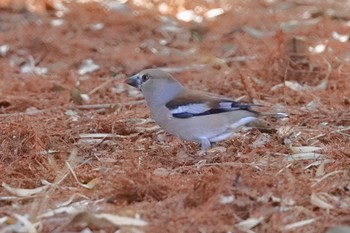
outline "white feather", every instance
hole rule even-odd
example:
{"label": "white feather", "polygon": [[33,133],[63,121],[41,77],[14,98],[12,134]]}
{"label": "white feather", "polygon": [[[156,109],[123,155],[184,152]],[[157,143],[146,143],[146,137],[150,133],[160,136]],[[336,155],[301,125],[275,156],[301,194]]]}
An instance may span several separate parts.
{"label": "white feather", "polygon": [[170,110],[172,114],[177,114],[186,113],[199,114],[207,111],[211,109],[205,104],[188,104],[190,105],[185,105],[179,106],[176,108]]}
{"label": "white feather", "polygon": [[235,109],[239,109],[239,107],[232,107],[232,102],[220,102],[219,105],[220,108],[226,109],[230,109],[234,110]]}

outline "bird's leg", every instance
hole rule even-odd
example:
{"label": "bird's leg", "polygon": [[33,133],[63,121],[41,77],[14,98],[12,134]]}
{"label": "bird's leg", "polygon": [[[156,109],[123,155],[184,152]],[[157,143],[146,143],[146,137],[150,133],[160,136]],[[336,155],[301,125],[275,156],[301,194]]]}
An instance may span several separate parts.
{"label": "bird's leg", "polygon": [[200,153],[202,154],[208,149],[211,147],[211,142],[206,138],[202,138],[200,142],[201,144],[201,151]]}

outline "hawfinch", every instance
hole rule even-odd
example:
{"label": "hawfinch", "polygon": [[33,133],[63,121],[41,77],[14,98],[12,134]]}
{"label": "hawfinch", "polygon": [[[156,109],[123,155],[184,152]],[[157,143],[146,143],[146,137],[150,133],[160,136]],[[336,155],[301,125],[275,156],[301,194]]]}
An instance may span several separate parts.
{"label": "hawfinch", "polygon": [[186,88],[171,75],[159,69],[147,69],[127,79],[127,84],[137,88],[142,92],[144,97],[156,123],[167,132],[186,140],[193,141],[201,144],[201,150],[205,152],[213,143],[224,140],[232,136],[240,127],[256,121],[262,114],[258,112],[251,110],[251,106],[258,106],[253,104],[246,104],[240,103],[228,98],[209,93]]}

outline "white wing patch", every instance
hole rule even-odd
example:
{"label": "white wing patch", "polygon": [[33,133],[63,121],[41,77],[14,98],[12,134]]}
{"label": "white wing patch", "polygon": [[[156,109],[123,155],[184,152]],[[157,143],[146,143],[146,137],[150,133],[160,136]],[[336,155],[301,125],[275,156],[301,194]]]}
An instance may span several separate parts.
{"label": "white wing patch", "polygon": [[188,113],[195,114],[199,114],[207,111],[211,109],[205,104],[187,104],[189,105],[185,105],[179,106],[176,108],[170,110],[171,113],[174,114]]}

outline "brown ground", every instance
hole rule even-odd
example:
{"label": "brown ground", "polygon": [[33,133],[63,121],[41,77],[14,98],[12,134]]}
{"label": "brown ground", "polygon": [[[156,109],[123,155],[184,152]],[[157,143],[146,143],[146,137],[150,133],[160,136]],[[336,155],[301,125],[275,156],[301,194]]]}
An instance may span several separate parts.
{"label": "brown ground", "polygon": [[[339,225],[350,225],[350,112],[350,58],[348,9],[344,8],[346,1],[326,1],[322,4],[312,1],[215,1],[211,3],[171,1],[167,11],[161,14],[156,6],[137,6],[130,1],[117,10],[105,4],[64,4],[70,10],[60,18],[55,15],[59,10],[51,4],[35,8],[18,0],[16,6],[6,1],[1,1],[0,20],[0,74],[0,172],[0,232],[13,232],[24,226],[28,232],[75,232],[87,228],[95,232],[112,232],[119,228],[124,232],[325,232],[328,228]],[[150,116],[142,97],[136,90],[123,84],[126,77],[148,67],[179,68],[173,74],[187,86],[267,105],[270,111],[287,111],[291,118],[277,122],[277,132],[265,134],[255,129],[242,132],[239,137],[220,143],[203,157],[197,156],[198,144],[183,142],[155,128],[155,124],[147,120]],[[85,215],[100,213],[131,217],[137,216],[149,224],[143,227],[125,226],[94,221]],[[225,7],[225,13],[213,19],[186,23],[175,18],[176,14],[184,9],[196,9],[200,17],[211,8]],[[101,67],[93,72],[79,74],[83,61],[90,58]],[[32,189],[46,185],[46,190],[30,195],[26,193],[21,197],[5,185],[15,188]],[[322,148],[308,157],[295,151],[295,147],[301,147],[302,152],[309,151],[307,145]],[[60,213],[50,211],[59,209],[59,204],[81,211],[81,215],[69,212],[67,207]],[[80,185],[69,170],[67,162],[74,171],[79,181],[84,184],[97,184],[89,189]],[[64,19],[62,25],[52,26],[53,19]],[[323,45],[326,49],[318,53],[309,50]],[[96,23],[103,23],[101,30],[92,29]],[[40,74],[40,68],[47,68],[47,73]],[[90,100],[83,100],[81,94],[86,94]],[[250,226],[243,220],[251,220],[254,224]],[[39,216],[49,212],[53,215],[47,217]]]}

